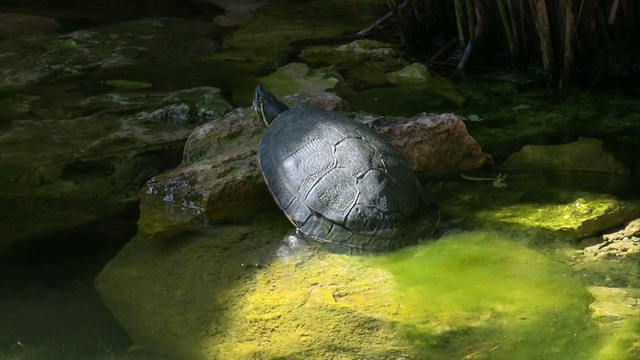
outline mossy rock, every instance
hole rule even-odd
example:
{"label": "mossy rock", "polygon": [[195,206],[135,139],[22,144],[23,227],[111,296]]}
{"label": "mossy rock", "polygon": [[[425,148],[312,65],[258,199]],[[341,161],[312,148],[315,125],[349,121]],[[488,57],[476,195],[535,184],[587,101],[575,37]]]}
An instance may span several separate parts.
{"label": "mossy rock", "polygon": [[314,246],[293,250],[279,242],[289,226],[278,212],[260,216],[263,221],[247,226],[217,227],[160,241],[140,236],[132,240],[105,268],[95,282],[104,301],[137,344],[175,359],[282,359],[286,358],[411,359],[443,359],[488,356],[495,359],[536,358],[552,359],[581,358],[598,348],[590,339],[597,335],[586,309],[592,298],[569,268],[503,234],[490,232],[454,234],[434,242],[375,257],[332,254]]}
{"label": "mossy rock", "polygon": [[[459,181],[444,183],[439,186],[428,186],[443,213],[453,218],[483,225],[502,227],[534,233],[539,232],[561,235],[574,240],[598,234],[605,230],[620,226],[640,215],[640,203],[626,200],[592,191],[594,186],[601,187],[612,179],[603,176],[564,172],[557,173],[521,172],[511,172],[506,179],[507,188],[494,188],[490,181],[480,182]],[[578,178],[586,190],[581,190],[575,183]]]}
{"label": "mossy rock", "polygon": [[582,138],[572,143],[556,145],[526,145],[518,152],[511,155],[503,164],[505,167],[514,168],[523,168],[544,170],[571,171],[600,172],[623,175],[628,173],[628,169],[611,154],[604,149],[603,142],[597,139],[587,138]]}

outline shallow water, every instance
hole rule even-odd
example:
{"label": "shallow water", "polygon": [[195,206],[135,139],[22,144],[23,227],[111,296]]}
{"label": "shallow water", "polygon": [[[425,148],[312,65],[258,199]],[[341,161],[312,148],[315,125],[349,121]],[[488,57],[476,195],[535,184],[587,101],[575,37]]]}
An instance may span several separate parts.
{"label": "shallow water", "polygon": [[409,249],[372,261],[380,264],[394,275],[399,290],[414,309],[422,310],[411,313],[410,323],[415,327],[407,329],[407,333],[422,350],[419,358],[441,359],[480,356],[495,359],[573,359],[586,358],[596,350],[598,334],[591,326],[588,306],[592,299],[579,276],[567,266],[528,246],[523,240],[507,233],[475,231],[450,235],[417,249]]}
{"label": "shallow water", "polygon": [[[566,253],[572,250],[565,238],[498,228],[494,224],[446,222],[442,236],[390,254],[350,258],[328,252],[279,254],[281,238],[292,228],[273,206],[263,218],[238,220],[238,224],[207,226],[177,240],[197,238],[230,258],[223,277],[202,279],[202,297],[212,289],[237,290],[247,298],[233,298],[239,305],[252,304],[254,324],[235,320],[236,312],[220,313],[231,339],[220,336],[215,344],[217,351],[238,354],[238,358],[311,358],[325,357],[435,359],[626,359],[634,345],[626,334],[637,334],[640,322],[630,317],[617,328],[604,328],[592,316],[589,307],[595,300],[588,286],[638,288],[638,266],[612,264],[576,270]],[[158,359],[154,349],[138,349],[102,303],[92,284],[97,274],[135,234],[136,211],[122,218],[110,219],[37,239],[32,243],[11,248],[0,257],[0,359]],[[336,91],[359,110],[385,115],[410,116],[420,112],[452,112],[464,116],[477,115],[482,121],[466,123],[470,133],[498,163],[525,144],[552,144],[570,142],[584,135],[604,140],[607,148],[636,173],[630,177],[607,177],[599,180],[587,176],[532,173],[513,174],[512,180],[548,181],[563,188],[614,195],[625,200],[640,200],[638,177],[637,139],[640,134],[637,86],[594,92],[576,88],[558,92],[534,85],[492,80],[458,84],[469,102],[459,104],[455,95],[435,96],[433,90],[419,91],[385,86],[359,91],[339,87]],[[219,87],[235,106],[248,106],[254,86],[273,69],[292,59],[296,43],[273,59],[257,65],[226,48],[215,58],[187,64],[135,65],[59,78],[54,76],[16,90],[12,88],[0,92],[0,100],[21,94],[40,95],[41,107],[64,115],[78,110],[76,104],[87,96],[112,91],[103,81],[116,78],[149,81],[156,91],[211,85]],[[122,18],[106,13],[102,16],[61,19],[63,31],[120,22]],[[302,294],[308,297],[312,312],[293,314],[289,324],[277,320],[275,315],[288,314]],[[540,190],[520,200],[523,204],[539,206],[554,200]],[[0,130],[18,118],[38,118],[33,113],[6,115],[0,109]],[[307,342],[311,334],[336,347],[323,349]],[[358,319],[356,328],[339,316],[332,318],[322,308],[327,305],[348,320]],[[191,274],[173,269],[182,282],[192,281]],[[214,30],[207,39],[215,43],[225,30]],[[358,340],[331,343],[336,334]],[[306,276],[287,278],[296,268],[306,271]],[[446,191],[457,192],[460,186],[436,184]],[[307,326],[306,333],[297,333],[295,320]],[[236,344],[234,337],[247,336],[244,343]],[[184,338],[183,345],[200,338],[194,336]],[[31,8],[31,13],[46,14],[42,8]],[[204,321],[203,328],[215,328],[213,322]],[[189,308],[177,316],[189,319]],[[180,17],[205,18],[201,13]],[[177,59],[183,50],[199,48],[178,47]],[[242,314],[244,306],[232,309]]]}

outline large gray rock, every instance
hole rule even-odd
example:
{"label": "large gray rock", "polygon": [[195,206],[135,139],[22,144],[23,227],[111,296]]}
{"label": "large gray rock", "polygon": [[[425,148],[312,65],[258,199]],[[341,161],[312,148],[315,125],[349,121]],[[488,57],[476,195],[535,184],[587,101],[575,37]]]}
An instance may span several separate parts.
{"label": "large gray rock", "polygon": [[348,33],[354,34],[376,20],[376,13],[382,14],[386,7],[384,3],[372,0],[339,1],[313,0],[302,3],[298,2],[272,2],[261,7],[254,12],[252,21],[223,39],[223,43],[235,51],[225,53],[230,58],[242,58],[257,64],[272,63],[282,58],[290,44],[306,40],[335,38]]}
{"label": "large gray rock", "polygon": [[[140,229],[148,235],[171,228],[198,226],[204,222],[238,221],[261,206],[273,206],[258,168],[257,150],[264,128],[251,108],[235,109],[223,119],[197,127],[187,141],[181,166],[152,178],[142,189]],[[491,159],[467,133],[463,122],[451,115],[422,114],[409,119],[397,118],[389,119],[368,117],[363,120],[390,140],[408,160],[416,173],[422,177],[445,175],[478,168],[491,163]],[[339,110],[345,107],[344,101],[335,95],[327,93],[319,93],[284,98],[284,102],[290,105],[300,102],[312,103],[328,110]]]}

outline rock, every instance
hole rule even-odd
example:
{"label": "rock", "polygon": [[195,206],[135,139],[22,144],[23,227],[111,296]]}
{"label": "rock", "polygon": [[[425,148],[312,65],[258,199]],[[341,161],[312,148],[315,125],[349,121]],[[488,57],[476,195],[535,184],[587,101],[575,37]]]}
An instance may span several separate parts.
{"label": "rock", "polygon": [[572,171],[601,172],[615,174],[627,174],[628,170],[624,165],[616,160],[613,155],[604,150],[602,141],[596,139],[586,138],[581,138],[575,142],[559,145],[525,145],[520,151],[509,156],[503,164],[505,168]]}
{"label": "rock", "polygon": [[[141,191],[141,208],[151,210],[142,212],[140,222],[141,230],[148,235],[164,231],[199,225],[206,221],[219,222],[237,221],[266,204],[273,206],[258,167],[257,150],[264,128],[252,108],[235,109],[219,121],[202,125],[194,130],[187,141],[181,166],[152,178]],[[430,115],[422,114],[410,119],[370,119],[365,121],[394,143],[409,160],[412,167],[417,174],[424,177],[448,174],[478,168],[491,163],[491,157],[482,153],[479,147],[467,133],[463,122],[450,115]],[[344,108],[344,101],[335,95],[327,93],[316,93],[282,98],[289,107],[300,102],[311,103],[328,110],[339,110]]]}
{"label": "rock", "polygon": [[278,98],[287,95],[322,92],[328,89],[332,89],[338,83],[339,79],[334,76],[339,76],[338,73],[329,69],[312,69],[307,65],[303,63],[290,63],[278,69],[273,73],[260,79],[260,83]]}
{"label": "rock", "polygon": [[640,260],[640,219],[635,219],[627,224],[627,226],[622,230],[609,234],[604,234],[602,238],[604,242],[594,245],[586,247],[582,252],[586,260],[592,260],[620,258],[631,258]]}
{"label": "rock", "polygon": [[322,45],[316,46],[310,46],[303,49],[300,56],[307,63],[317,66],[327,66],[334,65],[343,68],[350,68],[361,65],[370,60],[381,62],[390,60],[397,61],[399,57],[392,44],[366,39],[359,39],[346,44],[335,46]]}
{"label": "rock", "polygon": [[[567,189],[565,182],[574,183],[573,173],[566,172],[557,174],[520,172],[510,172],[505,180],[509,187],[499,189],[493,188],[491,182],[467,181],[462,179],[457,183],[448,183],[440,190],[433,190],[441,200],[438,204],[444,215],[464,221],[508,228],[518,232],[541,233],[550,233],[573,241],[598,234],[640,216],[640,205],[637,201],[625,200],[608,195],[577,189],[575,185]],[[596,183],[589,176],[584,174],[576,178],[585,183],[593,185],[608,181],[607,177]]]}
{"label": "rock", "polygon": [[226,37],[223,41],[224,45],[234,49],[236,53],[227,55],[247,59],[257,64],[271,63],[276,59],[282,58],[290,44],[306,40],[335,38],[347,33],[355,33],[376,20],[374,11],[368,12],[364,9],[381,8],[385,6],[378,2],[369,0],[362,0],[345,2],[341,1],[312,0],[303,3],[295,2],[273,2],[261,7],[254,12],[252,21],[242,28]]}
{"label": "rock", "polygon": [[27,35],[53,33],[57,30],[59,25],[54,18],[44,17],[32,15],[13,13],[0,13],[0,38],[5,37],[13,37],[23,35]]}
{"label": "rock", "polygon": [[465,104],[467,100],[460,91],[449,83],[439,78],[433,77],[425,65],[418,63],[413,63],[397,71],[385,74],[387,80],[391,83],[398,86],[415,89],[422,89],[427,90],[430,94],[446,100],[452,104],[459,106]]}
{"label": "rock", "polygon": [[0,228],[3,234],[0,247],[18,240],[61,230],[111,216],[136,203],[139,189],[150,177],[175,166],[179,161],[183,143],[197,124],[213,120],[230,110],[231,106],[224,100],[217,88],[196,88],[167,93],[124,94],[113,93],[94,96],[72,104],[61,101],[58,109],[47,109],[36,98],[28,103],[31,111],[42,116],[57,116],[58,118],[17,119],[8,124],[0,136],[0,150],[4,156],[0,160],[0,202],[13,205],[1,207],[0,216]]}
{"label": "rock", "polygon": [[249,22],[252,18],[251,13],[269,1],[267,0],[210,0],[208,1],[224,9],[224,13],[214,18],[213,20],[217,25],[229,27],[240,26]]}
{"label": "rock", "polygon": [[603,335],[600,340],[600,350],[597,354],[599,359],[637,359],[640,355],[640,330],[639,326],[640,302],[640,293],[637,288],[633,289],[592,286],[588,288],[595,300],[589,305],[595,324]]}
{"label": "rock", "polygon": [[426,66],[422,64],[418,63],[414,63],[406,66],[400,70],[390,73],[386,74],[387,80],[391,83],[396,85],[405,86],[422,86],[432,79],[432,76]]}
{"label": "rock", "polygon": [[410,118],[370,118],[363,121],[369,125],[393,143],[400,151],[420,178],[448,175],[481,168],[487,165],[493,164],[491,156],[482,152],[480,146],[468,133],[465,125],[461,120],[450,114],[429,114],[423,113]]}
{"label": "rock", "polygon": [[[3,55],[0,59],[0,87],[22,86],[36,82],[46,78],[51,82],[87,73],[94,75],[108,69],[132,68],[143,69],[150,64],[158,71],[148,78],[158,81],[166,78],[175,79],[177,74],[172,71],[162,71],[162,69],[173,69],[200,63],[202,59],[212,55],[217,51],[218,45],[208,37],[211,30],[210,22],[187,19],[175,19],[166,18],[127,21],[112,25],[77,31],[62,35],[22,36],[9,41],[0,42],[0,51]],[[137,81],[146,81],[151,79],[140,77]],[[144,71],[139,70],[140,75],[144,76]],[[198,40],[183,41],[185,38]]]}
{"label": "rock", "polygon": [[635,219],[627,224],[624,229],[610,234],[603,235],[603,239],[610,242],[621,240],[632,237],[637,238],[640,236],[640,219]]}
{"label": "rock", "polygon": [[315,67],[330,66],[336,66],[340,67],[342,73],[352,81],[357,80],[369,86],[374,85],[381,85],[388,82],[385,76],[385,74],[399,69],[408,64],[394,48],[392,44],[384,43],[368,39],[354,40],[350,43],[337,46],[329,46],[325,45],[311,46],[304,48],[300,56],[308,63]]}
{"label": "rock", "polygon": [[593,312],[592,317],[597,318],[608,318],[611,320],[619,320],[628,317],[633,317],[637,315],[640,310],[640,295],[637,289],[634,290],[630,289],[595,286],[591,286],[587,289],[593,295],[594,299],[593,303],[589,305],[589,309]]}
{"label": "rock", "polygon": [[[486,352],[498,358],[526,359],[560,353],[569,356],[585,349],[584,341],[595,336],[589,326],[589,314],[584,311],[591,300],[579,277],[573,276],[569,269],[522,244],[495,233],[453,235],[434,243],[408,248],[401,252],[372,257],[339,255],[320,250],[313,246],[291,250],[280,242],[288,227],[283,218],[262,213],[251,225],[215,226],[161,241],[140,235],[130,241],[96,278],[95,285],[104,302],[137,345],[174,359],[202,360],[287,359],[427,359],[431,357],[464,359],[468,354]],[[525,345],[539,340],[540,350]]]}

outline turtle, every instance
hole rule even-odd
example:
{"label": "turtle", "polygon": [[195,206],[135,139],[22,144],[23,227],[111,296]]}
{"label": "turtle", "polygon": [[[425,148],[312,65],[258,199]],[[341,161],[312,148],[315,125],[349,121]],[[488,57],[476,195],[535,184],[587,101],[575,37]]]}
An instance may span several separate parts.
{"label": "turtle", "polygon": [[302,235],[320,242],[336,244],[350,248],[376,252],[398,247],[398,234],[425,210],[426,198],[424,190],[408,163],[393,145],[373,129],[353,119],[309,104],[299,104],[290,108],[258,84],[253,97],[253,107],[267,129],[261,138],[258,151],[259,167],[270,193],[279,207]]}

